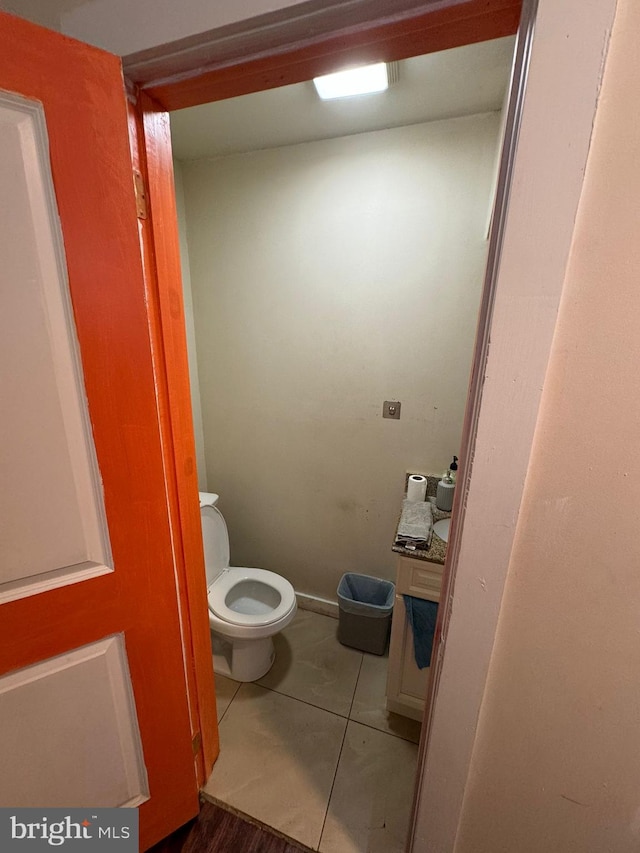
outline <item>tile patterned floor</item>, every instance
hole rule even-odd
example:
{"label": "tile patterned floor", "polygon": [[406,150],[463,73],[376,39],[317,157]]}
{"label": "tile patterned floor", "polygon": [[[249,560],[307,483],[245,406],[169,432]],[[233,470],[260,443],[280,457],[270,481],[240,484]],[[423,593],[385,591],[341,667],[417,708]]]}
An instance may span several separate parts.
{"label": "tile patterned floor", "polygon": [[242,685],[221,676],[215,677],[222,751],[203,793],[243,812],[322,853],[400,853],[404,850],[412,799],[420,724],[385,710],[386,658],[366,654],[341,646],[336,639],[337,619],[300,610],[291,625],[275,638],[277,659],[271,671],[257,683]]}

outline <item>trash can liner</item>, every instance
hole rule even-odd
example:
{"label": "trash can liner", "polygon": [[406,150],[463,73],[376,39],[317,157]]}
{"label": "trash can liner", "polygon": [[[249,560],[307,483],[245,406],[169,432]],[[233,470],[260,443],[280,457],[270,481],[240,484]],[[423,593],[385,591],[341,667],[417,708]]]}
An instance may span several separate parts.
{"label": "trash can liner", "polygon": [[342,578],[337,590],[339,605],[345,612],[377,618],[387,617],[393,610],[395,587],[392,582],[365,575],[350,573],[345,573]]}

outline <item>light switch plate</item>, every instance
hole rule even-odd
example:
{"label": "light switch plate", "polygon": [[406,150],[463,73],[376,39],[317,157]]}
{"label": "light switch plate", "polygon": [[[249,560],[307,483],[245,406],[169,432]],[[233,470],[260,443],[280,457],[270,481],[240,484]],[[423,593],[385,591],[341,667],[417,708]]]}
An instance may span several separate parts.
{"label": "light switch plate", "polygon": [[399,421],[400,417],[401,403],[397,401],[384,401],[383,406],[383,418],[398,419]]}

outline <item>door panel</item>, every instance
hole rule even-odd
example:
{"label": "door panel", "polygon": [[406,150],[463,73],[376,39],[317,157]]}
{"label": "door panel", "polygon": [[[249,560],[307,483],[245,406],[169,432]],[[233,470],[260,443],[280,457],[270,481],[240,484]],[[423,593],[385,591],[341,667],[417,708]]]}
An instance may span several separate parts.
{"label": "door panel", "polygon": [[[3,428],[12,438],[1,458],[0,578],[8,583],[0,610],[0,729],[4,734],[3,775],[8,782],[2,805],[60,805],[60,797],[83,799],[63,805],[130,805],[147,797],[140,807],[141,849],[146,848],[197,813],[198,801],[181,634],[172,530],[167,503],[167,485],[134,193],[122,72],[117,57],[0,13],[0,90],[6,91],[0,131],[4,207],[10,211],[1,224],[11,236],[0,237],[0,310],[11,314],[0,330],[10,351],[0,359],[0,383],[11,391],[2,409]],[[68,788],[57,788],[56,762],[65,766]],[[54,192],[45,202],[49,161]]]}
{"label": "door panel", "polygon": [[[21,806],[39,807],[44,803],[52,807],[81,806],[137,806],[149,798],[148,784],[142,754],[142,749],[122,634],[0,677],[0,696],[2,701],[3,725],[0,729],[0,753],[3,757],[3,766],[12,768],[11,774],[0,774],[0,803],[19,802]],[[46,772],[42,772],[43,766],[42,756],[46,756]]]}
{"label": "door panel", "polygon": [[0,92],[0,181],[5,202],[0,208],[0,255],[2,259],[0,302],[0,395],[5,413],[11,413],[0,420],[0,445],[3,449],[0,465],[0,513],[5,531],[2,541],[3,558],[0,568],[0,603],[111,571],[111,558],[102,496],[88,416],[67,283],[64,252],[48,158],[48,142],[42,104]]}

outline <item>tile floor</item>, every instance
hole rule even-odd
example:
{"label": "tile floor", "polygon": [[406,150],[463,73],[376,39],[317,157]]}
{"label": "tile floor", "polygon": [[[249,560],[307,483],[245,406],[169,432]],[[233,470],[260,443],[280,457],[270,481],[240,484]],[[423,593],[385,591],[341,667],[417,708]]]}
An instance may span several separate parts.
{"label": "tile floor", "polygon": [[404,850],[412,800],[420,724],[385,710],[387,658],[362,653],[339,644],[336,637],[337,620],[301,609],[289,627],[275,638],[276,661],[271,671],[257,683],[240,684],[222,676],[215,677],[222,752],[203,792],[322,853],[399,853]]}

